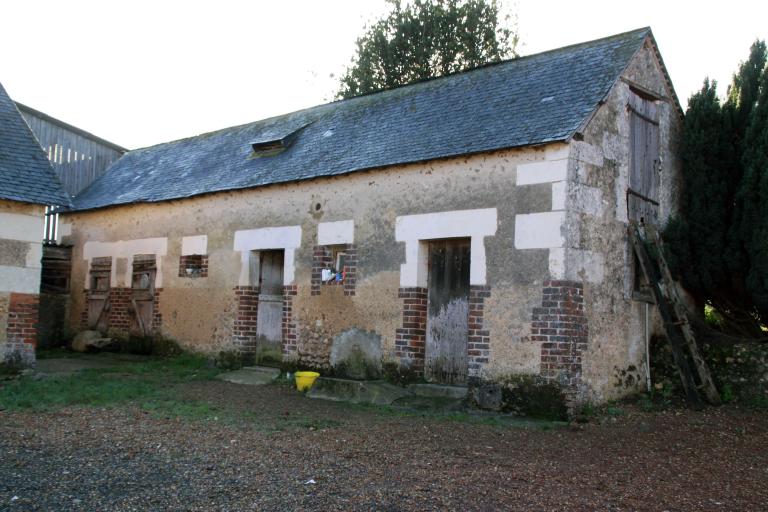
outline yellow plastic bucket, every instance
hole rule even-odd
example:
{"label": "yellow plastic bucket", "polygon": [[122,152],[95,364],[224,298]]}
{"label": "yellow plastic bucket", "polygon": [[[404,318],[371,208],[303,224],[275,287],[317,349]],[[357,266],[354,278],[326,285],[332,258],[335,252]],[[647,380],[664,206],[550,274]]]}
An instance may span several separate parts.
{"label": "yellow plastic bucket", "polygon": [[317,372],[307,371],[295,372],[295,377],[296,387],[298,391],[305,391],[310,389],[320,374]]}

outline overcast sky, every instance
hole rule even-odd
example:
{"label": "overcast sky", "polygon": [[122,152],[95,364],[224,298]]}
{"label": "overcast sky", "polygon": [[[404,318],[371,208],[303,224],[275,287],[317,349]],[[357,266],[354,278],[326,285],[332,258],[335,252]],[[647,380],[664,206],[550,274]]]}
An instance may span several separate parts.
{"label": "overcast sky", "polygon": [[[354,54],[354,44],[366,22],[386,11],[385,0],[204,1],[133,0],[129,2],[4,0],[0,38],[0,80],[12,98],[116,143],[133,149],[281,114],[333,100],[340,75]],[[681,102],[699,88],[706,75],[718,80],[723,94],[738,63],[747,58],[749,47],[756,38],[768,39],[768,1],[647,0],[643,2],[584,0],[576,1],[506,0],[506,8],[516,15],[524,55],[651,25]]]}

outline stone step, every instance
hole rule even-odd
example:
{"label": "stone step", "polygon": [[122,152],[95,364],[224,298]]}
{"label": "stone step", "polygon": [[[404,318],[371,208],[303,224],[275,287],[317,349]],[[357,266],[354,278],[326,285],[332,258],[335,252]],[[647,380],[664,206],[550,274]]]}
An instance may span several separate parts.
{"label": "stone step", "polygon": [[223,373],[217,376],[217,379],[237,384],[252,385],[263,385],[273,382],[280,374],[280,370],[276,368],[256,366],[251,367],[244,367],[238,370]]}
{"label": "stone step", "polygon": [[356,403],[368,403],[380,405],[389,405],[398,399],[412,394],[409,390],[383,381],[360,381],[323,377],[319,377],[307,394],[308,397]]}
{"label": "stone step", "polygon": [[244,370],[263,373],[271,375],[276,378],[280,375],[281,371],[277,368],[264,366],[248,366],[241,369]]}
{"label": "stone step", "polygon": [[469,389],[465,386],[457,386],[437,384],[427,383],[419,383],[417,384],[411,384],[407,387],[414,395],[424,397],[441,398],[462,399],[466,397]]}

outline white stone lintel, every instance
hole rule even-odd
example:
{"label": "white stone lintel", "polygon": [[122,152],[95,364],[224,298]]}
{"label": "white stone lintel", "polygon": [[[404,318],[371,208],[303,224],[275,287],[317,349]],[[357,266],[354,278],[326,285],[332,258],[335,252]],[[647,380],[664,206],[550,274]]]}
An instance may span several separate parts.
{"label": "white stone lintel", "polygon": [[344,221],[326,222],[318,223],[318,245],[329,245],[350,244],[354,243],[354,220],[342,220]]}
{"label": "white stone lintel", "polygon": [[[110,287],[125,286],[130,286],[133,269],[132,265],[133,255],[144,254],[156,254],[156,277],[155,286],[160,289],[163,285],[162,256],[167,255],[167,238],[163,237],[154,238],[123,240],[111,242],[89,241],[84,244],[83,251],[83,258],[88,261],[89,267],[92,259],[98,257],[112,257]],[[119,257],[128,259],[128,263],[122,284],[118,278],[116,261]],[[89,289],[90,281],[88,274],[85,275],[85,288]]]}
{"label": "white stone lintel", "polygon": [[182,237],[181,256],[195,255],[207,255],[207,235],[196,235],[194,236],[186,236]]}
{"label": "white stone lintel", "polygon": [[484,237],[496,235],[497,227],[497,208],[482,209],[451,211],[403,216],[396,217],[395,235],[396,241],[405,242],[406,262],[401,265],[400,285],[404,287],[427,286],[427,251],[425,241],[448,238],[470,238],[471,249],[470,268],[470,284],[485,285],[487,272],[485,254]]}
{"label": "white stone lintel", "polygon": [[301,246],[301,226],[291,226],[269,227],[236,231],[234,237],[234,250],[241,252],[241,270],[238,282],[240,286],[250,286],[250,269],[251,251],[284,249],[284,285],[293,284],[295,277],[295,250]]}

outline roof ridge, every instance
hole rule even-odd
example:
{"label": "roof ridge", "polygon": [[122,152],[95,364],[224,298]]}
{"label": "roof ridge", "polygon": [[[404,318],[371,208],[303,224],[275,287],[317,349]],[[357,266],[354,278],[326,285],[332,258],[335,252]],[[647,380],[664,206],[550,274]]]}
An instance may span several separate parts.
{"label": "roof ridge", "polygon": [[[352,172],[568,140],[604,97],[651,32],[645,28],[562,47],[368,95],[339,100],[132,151],[122,157],[75,199],[76,209],[83,210],[133,203],[157,202],[225,191],[348,174]],[[268,158],[251,158],[251,144],[265,134],[301,122],[313,122],[288,150]]]}
{"label": "roof ridge", "polygon": [[536,53],[488,63],[468,69],[444,75],[432,77],[353,97],[339,99],[276,115],[244,123],[220,128],[198,134],[171,140],[131,150],[132,152],[154,148],[162,145],[179,143],[200,137],[210,136],[224,131],[233,130],[313,110],[372,97],[410,88],[414,88],[438,81],[445,80],[458,76],[470,74],[477,71],[497,66],[514,63],[553,53],[572,49],[614,39],[619,39],[635,33],[652,32],[649,26],[644,27],[587,41],[554,48]]}

